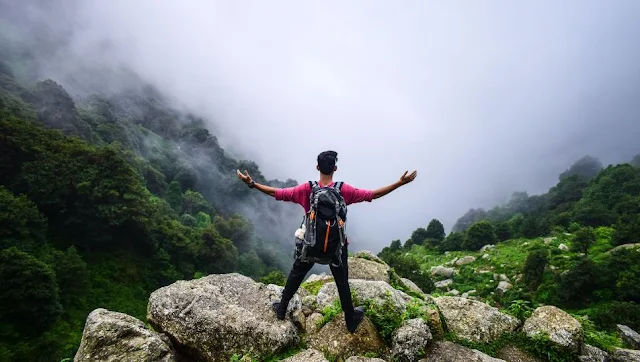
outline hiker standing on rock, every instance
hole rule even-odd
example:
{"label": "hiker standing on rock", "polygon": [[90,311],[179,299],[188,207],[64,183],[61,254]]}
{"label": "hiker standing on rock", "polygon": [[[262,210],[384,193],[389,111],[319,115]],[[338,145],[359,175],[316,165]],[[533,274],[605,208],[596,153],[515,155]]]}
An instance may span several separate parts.
{"label": "hiker standing on rock", "polygon": [[246,170],[244,174],[237,170],[238,177],[250,187],[256,189],[281,201],[298,203],[304,208],[305,214],[301,227],[296,232],[295,260],[282,293],[280,302],[273,302],[273,308],[279,320],[284,320],[289,303],[309,271],[315,263],[329,265],[339,293],[341,305],[345,315],[346,328],[353,334],[363,317],[364,307],[354,308],[348,281],[348,242],[346,234],[346,223],[347,205],[377,199],[414,180],[417,175],[417,170],[409,174],[406,170],[396,183],[374,190],[358,189],[346,183],[333,181],[333,175],[336,170],[337,153],[333,151],[324,151],[317,156],[317,169],[320,173],[320,181],[312,181],[288,188],[275,188],[257,183],[251,178]]}

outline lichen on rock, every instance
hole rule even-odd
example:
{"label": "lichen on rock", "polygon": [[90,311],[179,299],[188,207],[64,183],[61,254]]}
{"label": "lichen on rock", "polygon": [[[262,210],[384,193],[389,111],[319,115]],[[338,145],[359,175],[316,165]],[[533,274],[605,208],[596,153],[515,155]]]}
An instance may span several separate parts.
{"label": "lichen on rock", "polygon": [[579,353],[583,340],[583,332],[581,324],[574,318],[567,313],[554,306],[545,306],[537,308],[532,314],[531,317],[526,320],[523,327],[523,331],[530,337],[545,335],[549,337],[550,341],[575,353]]}

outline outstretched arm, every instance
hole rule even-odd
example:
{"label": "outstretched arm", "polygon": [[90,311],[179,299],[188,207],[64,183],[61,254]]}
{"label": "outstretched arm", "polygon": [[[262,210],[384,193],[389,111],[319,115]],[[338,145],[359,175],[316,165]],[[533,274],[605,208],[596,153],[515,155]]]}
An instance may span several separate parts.
{"label": "outstretched arm", "polygon": [[258,183],[253,181],[246,170],[244,174],[243,174],[238,170],[237,169],[237,174],[240,179],[248,185],[252,183],[253,182],[254,186],[254,188],[268,195],[275,197],[276,192],[276,188],[270,186],[264,185]]}
{"label": "outstretched arm", "polygon": [[415,179],[417,175],[417,171],[413,171],[411,174],[407,175],[408,171],[405,171],[401,178],[397,181],[392,184],[385,186],[375,190],[373,194],[373,199],[376,199],[386,195],[400,187],[406,184],[411,182]]}

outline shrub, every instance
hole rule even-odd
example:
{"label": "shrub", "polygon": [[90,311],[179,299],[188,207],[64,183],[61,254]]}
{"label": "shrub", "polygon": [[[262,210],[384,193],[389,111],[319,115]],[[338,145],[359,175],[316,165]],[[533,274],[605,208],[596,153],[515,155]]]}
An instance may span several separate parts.
{"label": "shrub", "polygon": [[545,268],[548,262],[548,253],[547,249],[543,248],[538,249],[534,250],[528,255],[523,268],[523,281],[526,286],[532,291],[536,290],[542,281]]}

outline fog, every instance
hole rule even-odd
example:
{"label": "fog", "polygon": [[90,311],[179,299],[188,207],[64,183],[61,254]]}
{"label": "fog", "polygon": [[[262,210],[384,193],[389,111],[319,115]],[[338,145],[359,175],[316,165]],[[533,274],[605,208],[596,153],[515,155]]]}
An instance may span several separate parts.
{"label": "fog", "polygon": [[58,3],[55,16],[43,16],[40,28],[64,36],[65,49],[52,58],[51,72],[70,74],[82,68],[77,62],[113,69],[126,66],[173,97],[178,104],[207,118],[223,146],[238,157],[256,160],[266,178],[293,179],[301,182],[318,178],[315,162],[318,153],[331,148],[339,153],[337,178],[358,187],[373,189],[395,182],[405,171],[419,170],[417,180],[374,202],[349,207],[352,248],[378,251],[395,239],[406,240],[416,227],[425,227],[431,218],[439,218],[449,231],[458,217],[472,207],[491,207],[506,200],[513,191],[546,192],[557,180],[558,175],[586,153],[600,158],[605,164],[625,162],[640,151],[640,79],[640,2],[632,1],[444,1],[267,2],[122,0],[87,0]]}

